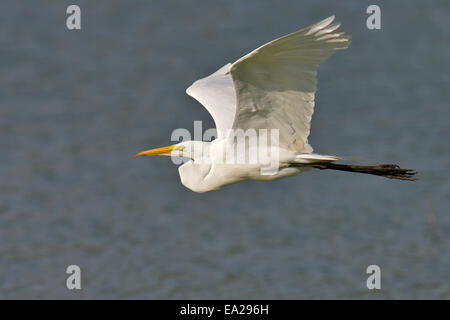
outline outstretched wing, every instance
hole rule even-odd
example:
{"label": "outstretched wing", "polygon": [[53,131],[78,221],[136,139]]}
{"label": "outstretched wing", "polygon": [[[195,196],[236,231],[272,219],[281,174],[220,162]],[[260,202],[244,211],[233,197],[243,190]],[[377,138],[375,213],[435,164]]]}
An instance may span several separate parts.
{"label": "outstretched wing", "polygon": [[350,37],[338,30],[340,23],[333,23],[334,15],[313,25],[270,42],[253,51],[240,59],[233,64],[230,71],[236,92],[237,104],[233,126],[234,129],[279,129],[279,141],[280,147],[298,152],[307,147],[307,141],[310,131],[310,123],[314,108],[314,101],[317,81],[316,76],[318,65],[338,49],[346,49],[350,43]]}
{"label": "outstretched wing", "polygon": [[213,118],[216,125],[217,133],[219,139],[225,137],[227,130],[231,128],[235,117],[236,103],[236,97],[234,85],[231,76],[229,72],[231,65],[230,63],[227,64],[214,73],[207,77],[196,81],[186,90],[186,93],[194,98],[202,104],[206,108]]}

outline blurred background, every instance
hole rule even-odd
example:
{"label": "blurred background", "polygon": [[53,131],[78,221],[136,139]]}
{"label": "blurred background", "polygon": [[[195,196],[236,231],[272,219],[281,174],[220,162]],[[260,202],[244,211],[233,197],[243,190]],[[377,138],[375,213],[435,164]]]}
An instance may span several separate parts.
{"label": "blurred background", "polygon": [[[450,3],[446,1],[345,1],[167,1],[9,1],[0,2],[0,298],[215,299],[347,299],[450,299],[450,162],[449,55]],[[170,144],[171,131],[177,128],[193,129],[193,120],[202,120],[204,130],[213,126],[213,121],[203,107],[185,94],[185,89],[194,81],[243,56],[261,44],[324,19],[334,13],[354,42],[348,50],[338,52],[319,68],[319,85],[310,141],[316,152],[354,158],[368,164],[393,163],[420,171],[419,181],[413,183],[370,176],[319,170],[275,182],[245,182],[205,194],[195,194],[181,185],[176,167],[167,157],[135,158],[132,154],[146,149]],[[74,263],[82,269],[82,290],[67,290],[65,268]],[[81,6],[81,31],[69,31],[66,27],[66,7],[72,3]],[[381,266],[381,290],[369,291],[366,287],[366,267],[372,264]],[[381,30],[366,29],[366,9],[371,3],[381,6]]]}

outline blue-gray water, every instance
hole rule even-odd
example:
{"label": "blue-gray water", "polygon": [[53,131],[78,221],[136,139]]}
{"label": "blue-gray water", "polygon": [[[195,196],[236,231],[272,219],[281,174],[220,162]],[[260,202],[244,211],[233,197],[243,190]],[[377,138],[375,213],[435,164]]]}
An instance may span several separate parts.
{"label": "blue-gray water", "polygon": [[[377,2],[382,8],[382,30],[369,31],[365,24],[368,1],[240,1],[77,1],[82,11],[82,31],[67,31],[65,10],[72,1],[1,1],[0,12],[0,298],[310,298],[388,299],[393,298],[450,298],[450,202],[450,62],[450,4],[446,1]],[[200,196],[184,188],[179,181],[177,170],[168,157],[136,158],[131,155],[145,149],[169,144],[173,128],[193,128],[193,120],[203,120],[205,129],[214,124],[206,111],[183,92],[193,81],[238,58],[267,41],[321,20],[334,13],[354,40],[350,49],[339,52],[319,68],[319,89],[310,142],[317,152],[355,158],[367,163],[395,163],[420,171],[419,181],[414,183],[339,172],[312,171],[272,183],[245,182]],[[381,266],[382,290],[374,292],[366,289],[366,266],[373,264]],[[82,271],[82,291],[66,290],[66,266],[78,264]]]}

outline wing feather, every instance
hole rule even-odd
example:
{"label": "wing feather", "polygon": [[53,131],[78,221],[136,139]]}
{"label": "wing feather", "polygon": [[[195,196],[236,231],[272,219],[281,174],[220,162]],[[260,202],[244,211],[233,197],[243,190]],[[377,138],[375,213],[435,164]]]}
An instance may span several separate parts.
{"label": "wing feather", "polygon": [[230,71],[236,92],[237,104],[233,125],[233,129],[279,129],[280,147],[299,152],[305,149],[309,149],[307,140],[310,132],[310,123],[314,109],[314,100],[317,84],[316,72],[319,64],[326,59],[337,50],[348,48],[351,38],[339,30],[340,23],[333,23],[334,15],[313,25],[270,42],[253,51],[240,59],[233,64]]}
{"label": "wing feather", "polygon": [[186,93],[194,98],[204,106],[212,116],[216,126],[218,138],[224,138],[227,130],[231,128],[235,117],[236,101],[236,97],[234,85],[229,71],[231,66],[230,62],[209,76],[205,78],[195,81],[186,91]]}
{"label": "wing feather", "polygon": [[211,75],[194,82],[185,92],[204,105],[213,118],[218,132],[218,138],[225,138],[228,129],[279,129],[280,147],[298,152],[303,150],[307,152],[312,151],[307,141],[310,130],[310,124],[314,109],[314,102],[317,85],[317,69],[319,64],[339,49],[346,49],[350,43],[350,37],[340,30],[340,23],[333,23],[334,15],[315,24],[267,43],[231,64],[227,64]]}

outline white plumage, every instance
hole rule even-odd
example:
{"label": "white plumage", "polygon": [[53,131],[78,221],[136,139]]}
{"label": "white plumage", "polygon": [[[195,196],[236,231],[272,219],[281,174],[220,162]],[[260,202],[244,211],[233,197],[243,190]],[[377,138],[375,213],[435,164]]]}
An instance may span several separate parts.
{"label": "white plumage", "polygon": [[[333,23],[334,15],[313,25],[269,42],[241,58],[232,64],[227,64],[211,75],[195,82],[185,92],[204,105],[215,121],[218,138],[212,142],[192,141],[185,141],[175,145],[141,152],[136,155],[168,155],[186,157],[192,159],[178,168],[183,185],[196,192],[208,192],[229,184],[251,179],[269,181],[295,175],[310,168],[331,169],[367,173],[398,179],[410,180],[415,171],[402,169],[394,165],[366,166],[356,166],[333,164],[339,157],[314,154],[312,148],[308,143],[311,118],[314,111],[314,101],[317,84],[316,74],[318,65],[337,50],[347,48],[350,43],[350,37],[339,30],[340,23]],[[224,162],[224,155],[231,154],[230,150],[238,147],[232,133],[240,130],[257,132],[261,138],[261,130],[278,130],[278,144],[276,148],[277,170],[269,174],[264,173],[263,162]],[[272,152],[271,147],[258,145],[259,152]],[[245,152],[254,151],[255,146],[246,146]]]}
{"label": "white plumage", "polygon": [[338,30],[340,23],[333,23],[334,15],[318,23],[270,42],[256,49],[232,64],[227,64],[211,75],[196,82],[185,91],[203,104],[213,117],[218,131],[218,138],[225,138],[225,131],[232,128],[249,129],[279,129],[280,135],[280,147],[290,150],[300,152],[307,144],[307,140],[310,130],[310,123],[314,108],[314,98],[317,87],[317,81],[316,74],[318,65],[332,54],[335,50],[347,48],[350,43],[349,36]]}

